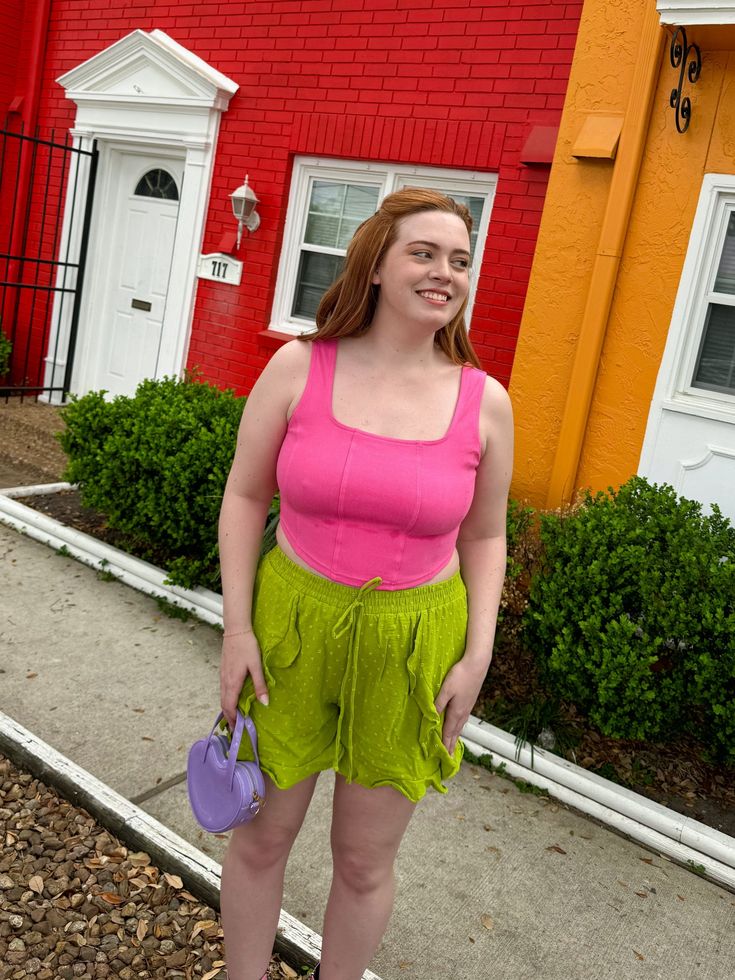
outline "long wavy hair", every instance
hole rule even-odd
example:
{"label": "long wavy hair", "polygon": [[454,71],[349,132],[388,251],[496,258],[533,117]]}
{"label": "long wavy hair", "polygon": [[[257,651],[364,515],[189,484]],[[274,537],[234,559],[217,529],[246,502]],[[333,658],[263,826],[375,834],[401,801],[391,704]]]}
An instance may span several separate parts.
{"label": "long wavy hair", "polygon": [[[387,250],[396,239],[400,220],[416,213],[434,210],[457,215],[471,233],[473,221],[468,209],[451,198],[429,189],[408,188],[388,195],[383,201],[378,211],[359,226],[348,246],[343,270],[338,278],[324,293],[316,313],[317,330],[300,338],[309,341],[345,337],[363,334],[369,330],[376,310],[380,287],[372,283],[375,272]],[[435,343],[453,363],[462,365],[468,363],[480,368],[480,362],[469,340],[465,322],[466,299],[450,322],[436,332]]]}

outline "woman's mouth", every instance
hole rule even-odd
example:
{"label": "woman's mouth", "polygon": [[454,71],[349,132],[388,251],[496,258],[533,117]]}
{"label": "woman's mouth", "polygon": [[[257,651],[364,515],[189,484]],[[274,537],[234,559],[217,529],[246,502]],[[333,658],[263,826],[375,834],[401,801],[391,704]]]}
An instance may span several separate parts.
{"label": "woman's mouth", "polygon": [[449,295],[443,292],[429,291],[419,291],[418,294],[423,298],[435,303],[444,304],[449,301]]}

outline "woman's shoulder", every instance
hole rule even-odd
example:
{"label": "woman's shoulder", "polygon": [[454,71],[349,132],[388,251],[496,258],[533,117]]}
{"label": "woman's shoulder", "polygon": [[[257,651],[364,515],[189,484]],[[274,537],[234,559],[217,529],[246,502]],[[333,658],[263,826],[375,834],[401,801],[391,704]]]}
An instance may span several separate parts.
{"label": "woman's shoulder", "polygon": [[480,408],[480,428],[483,444],[487,446],[488,441],[495,442],[499,439],[512,438],[513,416],[510,398],[506,389],[501,382],[489,375],[485,375]]}
{"label": "woman's shoulder", "polygon": [[276,370],[286,370],[308,366],[310,361],[312,342],[295,338],[281,345],[269,360],[268,367],[272,366]]}

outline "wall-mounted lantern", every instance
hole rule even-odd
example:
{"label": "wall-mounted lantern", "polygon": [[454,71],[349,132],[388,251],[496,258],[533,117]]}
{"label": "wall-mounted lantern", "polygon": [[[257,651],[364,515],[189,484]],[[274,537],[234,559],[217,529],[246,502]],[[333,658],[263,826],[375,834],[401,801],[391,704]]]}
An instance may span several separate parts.
{"label": "wall-mounted lantern", "polygon": [[670,99],[670,106],[675,109],[675,119],[677,131],[683,134],[688,128],[691,115],[691,103],[688,96],[682,98],[685,70],[690,83],[694,84],[699,78],[702,66],[700,49],[695,43],[687,44],[687,35],[684,27],[678,27],[672,39],[670,53],[671,67],[680,69],[678,84],[671,92]]}
{"label": "wall-mounted lantern", "polygon": [[238,222],[237,248],[240,247],[243,225],[252,233],[256,231],[260,225],[260,217],[256,209],[259,200],[248,183],[248,176],[246,175],[245,182],[229,195],[232,203],[233,213]]}

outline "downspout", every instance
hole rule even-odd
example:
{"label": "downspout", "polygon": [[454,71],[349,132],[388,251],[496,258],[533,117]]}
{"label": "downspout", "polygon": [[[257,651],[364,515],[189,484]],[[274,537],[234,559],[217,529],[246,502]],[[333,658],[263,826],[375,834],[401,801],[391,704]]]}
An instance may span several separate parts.
{"label": "downspout", "polygon": [[[21,116],[22,133],[26,136],[34,136],[40,100],[51,0],[37,0],[32,7],[33,18],[28,66]],[[26,212],[27,197],[30,191],[31,168],[33,156],[32,145],[26,141],[22,141],[21,153],[15,197],[17,204],[15,208],[15,219],[11,233],[9,252],[11,256],[23,256],[27,235]],[[4,277],[11,282],[21,281],[22,260],[12,259]],[[16,321],[19,291],[16,291],[16,312],[12,318]]]}
{"label": "downspout", "polygon": [[613,296],[643,155],[666,35],[661,25],[655,2],[646,0],[639,47],[631,87],[631,94],[623,125],[583,316],[545,505],[551,509],[569,501],[576,490],[577,474]]}
{"label": "downspout", "polygon": [[25,98],[22,115],[24,131],[25,135],[33,135],[35,128],[40,100],[51,0],[38,0],[32,5],[33,19]]}

